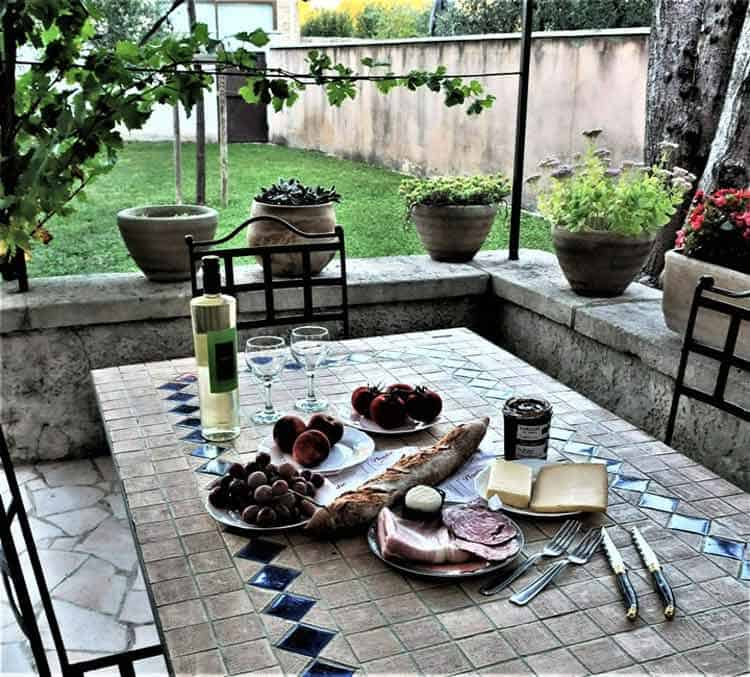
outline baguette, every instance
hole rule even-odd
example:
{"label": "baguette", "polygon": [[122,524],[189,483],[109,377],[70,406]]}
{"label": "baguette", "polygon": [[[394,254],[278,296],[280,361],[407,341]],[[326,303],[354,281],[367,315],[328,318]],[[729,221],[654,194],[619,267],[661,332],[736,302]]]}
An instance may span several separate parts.
{"label": "baguette", "polygon": [[320,537],[332,537],[363,530],[374,520],[383,507],[391,507],[403,498],[408,490],[420,484],[435,486],[452,475],[474,454],[486,433],[490,419],[486,418],[460,425],[447,434],[431,447],[403,457],[395,464],[379,475],[369,480],[355,490],[346,492],[337,497],[329,506],[318,508],[306,526],[306,531]]}

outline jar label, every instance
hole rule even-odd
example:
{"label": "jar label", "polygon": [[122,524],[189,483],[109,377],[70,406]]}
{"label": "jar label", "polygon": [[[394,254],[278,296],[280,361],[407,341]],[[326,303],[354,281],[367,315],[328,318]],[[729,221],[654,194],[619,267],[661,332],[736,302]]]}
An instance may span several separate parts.
{"label": "jar label", "polygon": [[516,444],[516,454],[517,458],[532,458],[547,459],[547,441],[541,443],[524,445],[525,444]]}
{"label": "jar label", "polygon": [[539,425],[524,425],[518,424],[517,429],[516,437],[518,440],[531,441],[535,441],[544,439],[548,437],[550,427],[550,423],[549,422]]}

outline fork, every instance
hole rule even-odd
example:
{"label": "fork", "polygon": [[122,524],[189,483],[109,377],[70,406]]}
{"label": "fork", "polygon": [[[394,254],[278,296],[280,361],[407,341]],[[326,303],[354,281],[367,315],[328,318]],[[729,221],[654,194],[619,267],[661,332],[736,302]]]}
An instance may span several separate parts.
{"label": "fork", "polygon": [[585,565],[601,543],[602,537],[601,528],[589,530],[582,538],[572,553],[552,566],[533,582],[511,597],[510,601],[518,605],[525,605],[543,590],[549,583],[553,581],[568,564]]}
{"label": "fork", "polygon": [[504,589],[523,574],[538,561],[544,557],[557,557],[563,554],[573,541],[580,528],[581,524],[578,520],[567,520],[560,528],[549,543],[545,545],[542,551],[531,556],[511,571],[493,579],[481,587],[479,591],[482,595],[491,596]]}

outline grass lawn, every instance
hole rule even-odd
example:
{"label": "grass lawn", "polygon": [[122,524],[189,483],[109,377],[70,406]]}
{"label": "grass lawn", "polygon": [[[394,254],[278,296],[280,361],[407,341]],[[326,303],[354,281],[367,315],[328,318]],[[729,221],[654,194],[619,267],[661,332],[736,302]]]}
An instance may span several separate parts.
{"label": "grass lawn", "polygon": [[[279,177],[297,177],[308,183],[334,185],[344,198],[337,208],[338,220],[346,229],[348,256],[367,257],[424,253],[414,229],[403,225],[403,206],[397,192],[401,174],[361,163],[329,157],[320,153],[269,145],[234,144],[229,147],[230,169],[230,201],[226,208],[219,208],[218,152],[216,144],[207,147],[207,182],[208,204],[218,209],[220,214],[219,234],[226,233],[248,216],[250,204],[259,187],[272,183]],[[175,201],[171,143],[128,143],[114,169],[91,185],[85,200],[77,200],[75,213],[65,218],[54,218],[48,227],[55,237],[50,245],[35,247],[29,267],[32,277],[85,273],[129,271],[138,270],[127,253],[116,224],[116,212],[122,208]],[[524,214],[522,228],[522,246],[550,250],[549,226],[541,219]],[[183,144],[183,192],[188,203],[194,195],[194,144]],[[507,216],[502,209],[485,248],[494,249],[507,247]]]}

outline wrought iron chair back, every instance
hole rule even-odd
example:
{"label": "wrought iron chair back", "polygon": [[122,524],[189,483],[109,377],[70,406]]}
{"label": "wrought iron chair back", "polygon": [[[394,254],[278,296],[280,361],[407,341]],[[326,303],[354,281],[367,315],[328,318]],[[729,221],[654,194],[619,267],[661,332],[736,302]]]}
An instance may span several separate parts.
{"label": "wrought iron chair back", "polygon": [[0,426],[0,457],[10,497],[7,503],[0,495],[0,570],[9,605],[21,630],[29,641],[38,674],[42,677],[50,677],[52,673],[35,614],[28,582],[24,574],[20,559],[20,551],[12,530],[14,520],[18,525],[39,594],[43,612],[47,620],[55,651],[58,657],[63,677],[81,677],[89,672],[116,666],[123,677],[135,677],[134,662],[164,654],[162,645],[155,645],[99,658],[72,663],[68,659],[65,645],[28,520],[13,464],[3,431]]}
{"label": "wrought iron chair back", "polygon": [[[715,407],[745,421],[750,422],[750,411],[726,399],[725,395],[730,369],[734,368],[750,372],[750,360],[742,358],[736,354],[736,346],[742,322],[750,322],[750,308],[742,307],[714,296],[722,297],[733,300],[750,299],[750,290],[743,292],[735,292],[715,286],[715,280],[709,276],[702,276],[696,286],[684,338],[672,402],[668,419],[665,442],[671,444],[674,431],[680,396],[685,396]],[[723,349],[714,348],[697,341],[694,336],[697,314],[701,308],[712,310],[730,319]],[[713,391],[709,392],[685,385],[685,374],[690,353],[699,354],[719,362],[719,367]],[[706,292],[715,295],[706,297]]]}
{"label": "wrought iron chair back", "polygon": [[[345,245],[343,228],[337,225],[332,233],[305,233],[283,219],[269,215],[248,218],[223,238],[206,241],[194,241],[190,234],[185,237],[188,248],[190,263],[192,296],[199,296],[202,292],[197,280],[198,264],[202,256],[215,255],[221,258],[224,270],[224,280],[222,291],[237,298],[239,293],[264,291],[265,310],[263,318],[252,320],[238,320],[237,329],[252,329],[282,324],[305,323],[342,322],[344,339],[349,336],[349,315]],[[216,247],[229,241],[242,231],[258,221],[272,221],[281,225],[292,233],[307,241],[299,241],[288,244],[221,249]],[[272,257],[276,254],[301,254],[303,274],[296,278],[275,278],[272,274]],[[262,260],[263,281],[236,283],[234,258],[258,257]],[[340,272],[338,276],[313,276],[311,272],[311,254],[317,252],[331,252],[339,254]],[[302,289],[303,312],[280,312],[277,307],[275,291],[285,289]],[[340,287],[341,305],[315,309],[313,301],[313,292],[316,287]],[[238,315],[243,311],[238,307]]]}

